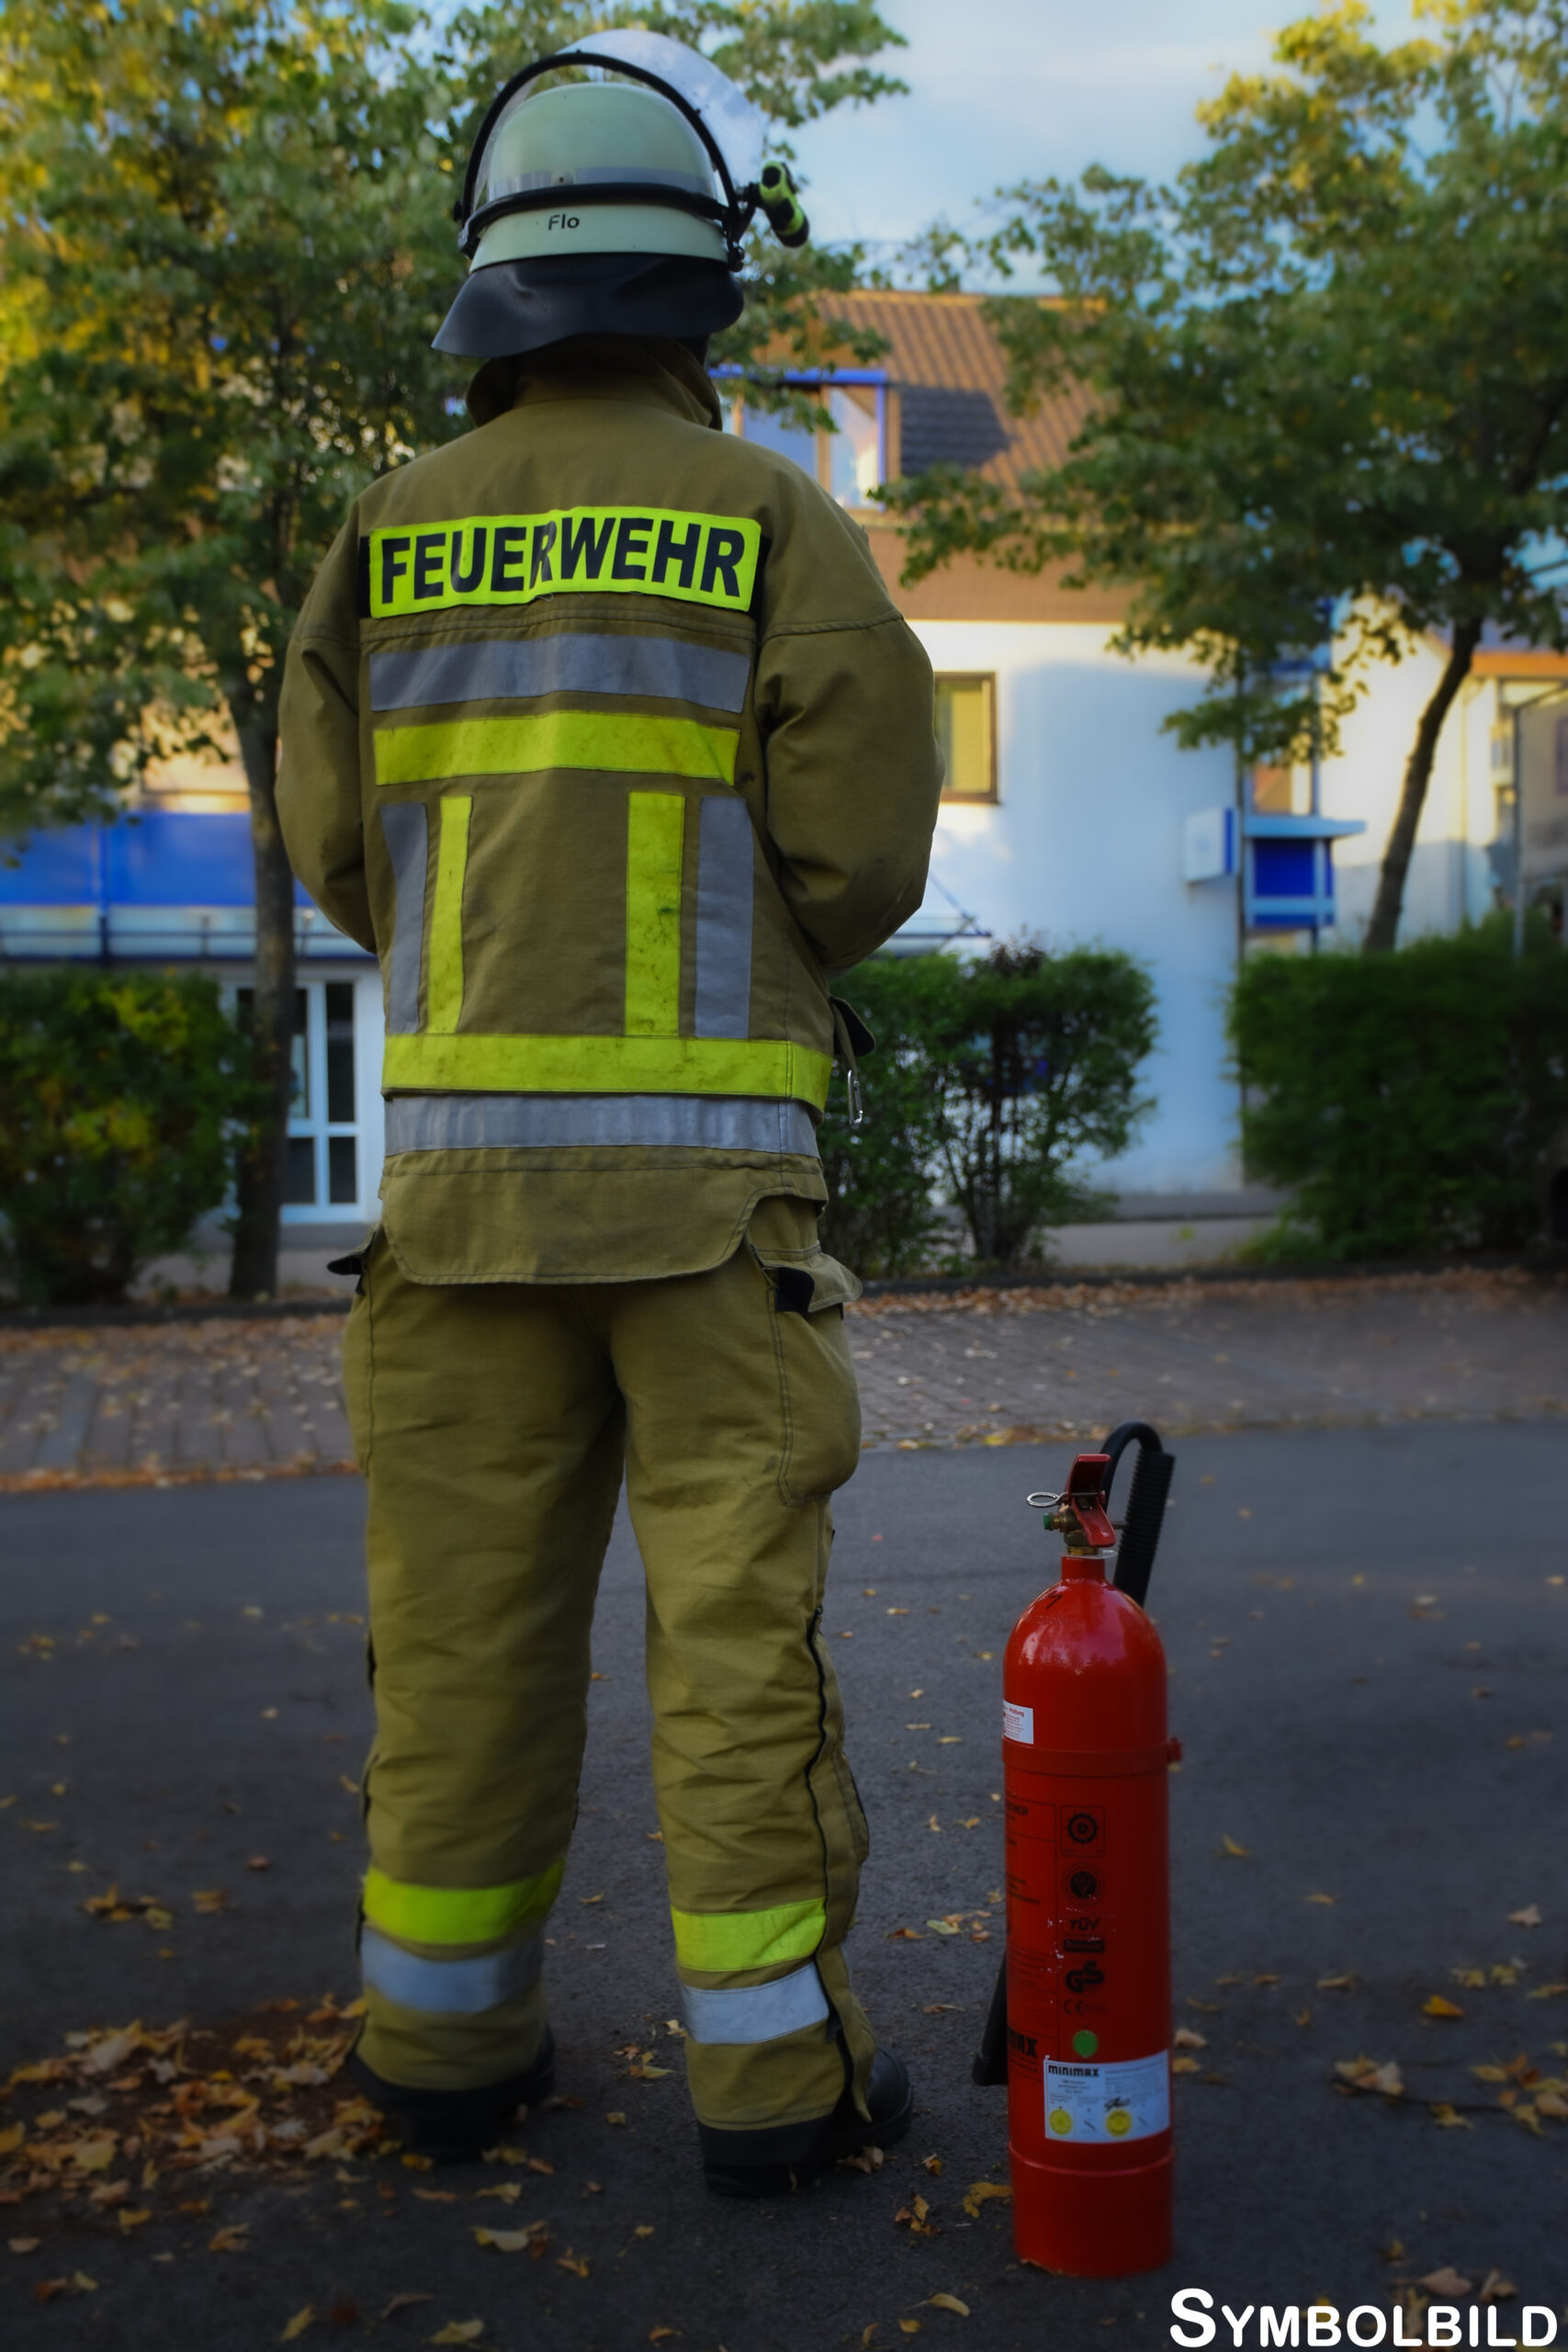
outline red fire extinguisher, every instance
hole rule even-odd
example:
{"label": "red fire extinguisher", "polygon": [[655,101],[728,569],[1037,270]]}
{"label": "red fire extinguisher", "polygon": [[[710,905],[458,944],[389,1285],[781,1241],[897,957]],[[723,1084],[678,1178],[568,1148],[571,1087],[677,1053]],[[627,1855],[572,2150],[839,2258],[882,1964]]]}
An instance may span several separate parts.
{"label": "red fire extinguisher", "polygon": [[[1102,1452],[1077,1457],[1062,1494],[1030,1497],[1066,1542],[1060,1579],[1029,1605],[1012,1630],[1004,1662],[1004,1772],[1007,1826],[1007,1953],[975,2073],[977,2082],[1007,2082],[1015,2245],[1021,2258],[1062,2275],[1109,2278],[1155,2269],[1171,2257],[1170,1993],[1167,1773],[1180,1747],[1167,1736],[1165,1654],[1143,1605],[1175,1463],[1151,1427],[1128,1422],[1111,1434]],[[1118,1544],[1107,1502],[1118,1459],[1130,1443],[1139,1447],[1113,1585],[1106,1583],[1104,1555]]]}

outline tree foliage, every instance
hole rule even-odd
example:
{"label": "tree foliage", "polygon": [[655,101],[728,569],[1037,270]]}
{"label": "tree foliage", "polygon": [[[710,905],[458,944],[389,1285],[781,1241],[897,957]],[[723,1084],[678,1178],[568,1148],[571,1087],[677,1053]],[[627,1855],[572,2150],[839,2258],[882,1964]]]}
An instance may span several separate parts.
{"label": "tree foliage", "polygon": [[197,1220],[220,1205],[232,1176],[237,1136],[255,1108],[250,1048],[221,1007],[216,983],[197,976],[11,971],[0,976],[0,1273],[24,1303],[73,1304],[118,1300],[149,1258],[181,1246]]}
{"label": "tree foliage", "polygon": [[1265,1243],[1265,1254],[1333,1260],[1434,1254],[1475,1248],[1515,1249],[1540,1238],[1545,1214],[1548,1150],[1568,1120],[1568,961],[1541,921],[1521,959],[1512,956],[1507,922],[1498,920],[1454,938],[1420,939],[1386,956],[1252,957],[1243,964],[1230,1007],[1230,1032],[1246,1092],[1243,1137],[1249,1171],[1293,1190],[1292,1206]]}
{"label": "tree foliage", "polygon": [[[1042,277],[1051,300],[1003,295],[992,306],[1016,407],[1066,396],[1080,420],[1064,460],[1011,491],[942,469],[903,484],[894,503],[909,519],[914,575],[968,548],[1025,571],[1061,563],[1071,584],[1118,583],[1130,598],[1120,650],[1186,649],[1208,669],[1208,690],[1172,720],[1182,742],[1234,741],[1246,758],[1304,757],[1315,733],[1328,749],[1376,663],[1403,657],[1423,632],[1445,639],[1450,655],[1412,746],[1368,945],[1391,946],[1439,728],[1487,627],[1529,644],[1567,644],[1562,536],[1568,524],[1568,311],[1561,297],[1568,211],[1568,6],[1563,0],[1426,0],[1434,36],[1380,47],[1361,0],[1337,0],[1278,36],[1273,73],[1235,78],[1202,113],[1208,150],[1168,188],[1092,169],[1077,187],[1049,180],[1011,191],[1012,216],[971,258]],[[1333,662],[1318,690],[1278,688],[1271,667],[1320,643],[1334,614]]]}
{"label": "tree foliage", "polygon": [[[0,833],[103,813],[169,752],[242,753],[250,787],[257,904],[256,1044],[271,1106],[241,1171],[235,1290],[272,1287],[294,996],[291,884],[273,803],[281,657],[309,584],[352,499],[372,477],[467,428],[459,399],[467,369],[429,348],[461,276],[449,207],[482,106],[516,66],[593,28],[636,20],[699,42],[747,86],[784,131],[843,103],[866,103],[897,85],[864,62],[896,38],[864,0],[682,0],[659,11],[540,0],[464,10],[440,32],[401,0],[7,0],[0,24]],[[775,247],[729,352],[744,361],[788,322],[797,351],[823,338],[822,300],[855,274],[853,254],[784,255]]]}

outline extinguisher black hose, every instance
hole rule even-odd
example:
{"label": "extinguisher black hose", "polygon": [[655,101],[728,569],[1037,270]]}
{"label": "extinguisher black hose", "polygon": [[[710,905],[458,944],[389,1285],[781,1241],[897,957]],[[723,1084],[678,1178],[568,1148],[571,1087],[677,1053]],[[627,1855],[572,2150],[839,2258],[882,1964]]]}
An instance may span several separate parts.
{"label": "extinguisher black hose", "polygon": [[[1104,1487],[1108,1498],[1120,1459],[1130,1444],[1137,1445],[1137,1461],[1126,1503],[1113,1587],[1142,1607],[1145,1600],[1175,1468],[1175,1457],[1165,1450],[1157,1432],[1147,1423],[1128,1420],[1112,1430],[1100,1450],[1109,1457]],[[972,2080],[980,2086],[1005,2086],[1008,2076],[1007,2009],[1007,1962],[1004,1951],[980,2043],[972,2065]]]}
{"label": "extinguisher black hose", "polygon": [[1137,1446],[1137,1460],[1125,1508],[1113,1588],[1144,1607],[1164,1522],[1165,1511],[1175,1469],[1175,1457],[1165,1451],[1157,1433],[1150,1424],[1130,1420],[1116,1427],[1100,1448],[1110,1458],[1105,1480],[1108,1497],[1122,1453],[1131,1444]]}
{"label": "extinguisher black hose", "polygon": [[1008,2071],[1007,2018],[1007,1965],[1004,1952],[979,2045],[972,2067],[972,2080],[980,2086],[995,2086],[1006,2085]]}

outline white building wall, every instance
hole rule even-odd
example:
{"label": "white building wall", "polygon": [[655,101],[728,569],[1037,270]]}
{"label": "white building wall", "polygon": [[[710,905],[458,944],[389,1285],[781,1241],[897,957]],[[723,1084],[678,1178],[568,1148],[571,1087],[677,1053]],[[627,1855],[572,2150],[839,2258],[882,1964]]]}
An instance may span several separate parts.
{"label": "white building wall", "polygon": [[[1489,911],[1495,896],[1486,847],[1496,832],[1496,804],[1491,767],[1491,734],[1501,707],[1497,684],[1490,678],[1470,679],[1460,692],[1440,735],[1405,888],[1400,939],[1454,931]],[[1343,726],[1340,753],[1323,763],[1323,797],[1325,812],[1364,820],[1367,832],[1337,845],[1335,861],[1341,944],[1356,944],[1364,932],[1421,713],[1439,683],[1446,653],[1438,644],[1423,639],[1403,662],[1371,672],[1364,700]]]}
{"label": "white building wall", "polygon": [[[1181,752],[1160,722],[1193,695],[1194,674],[1184,662],[1151,656],[1133,664],[1108,650],[1108,630],[1095,624],[916,623],[936,671],[996,674],[998,802],[943,805],[933,854],[932,875],[998,939],[1035,932],[1054,945],[1101,944],[1133,952],[1150,967],[1158,994],[1159,1042],[1145,1078],[1158,1104],[1134,1149],[1100,1173],[1120,1190],[1180,1193],[1230,1189],[1241,1182],[1235,1138],[1236,1090],[1226,1074],[1223,1008],[1236,954],[1236,889],[1232,881],[1189,885],[1182,880],[1183,830],[1188,813],[1235,799],[1233,763],[1227,751]],[[932,892],[931,912],[945,904]]]}

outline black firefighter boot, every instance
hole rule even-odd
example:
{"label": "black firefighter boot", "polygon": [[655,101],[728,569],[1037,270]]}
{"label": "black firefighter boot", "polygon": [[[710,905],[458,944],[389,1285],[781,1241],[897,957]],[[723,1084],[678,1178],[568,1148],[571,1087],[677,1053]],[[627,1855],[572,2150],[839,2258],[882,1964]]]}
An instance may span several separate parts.
{"label": "black firefighter boot", "polygon": [[412,2151],[441,2164],[473,2160],[496,2142],[519,2108],[536,2105],[550,2096],[555,2080],[555,2051],[551,2030],[547,2024],[536,2057],[525,2071],[494,2084],[460,2089],[418,2088],[386,2082],[354,2051],[347,2056],[346,2068],[375,2105],[402,2132]]}
{"label": "black firefighter boot", "polygon": [[867,2086],[869,2119],[861,2117],[848,2084],[836,2107],[826,2116],[796,2123],[739,2131],[698,2124],[705,2185],[716,2194],[753,2199],[785,2193],[843,2158],[872,2145],[889,2146],[908,2134],[912,2112],[912,2089],[907,2068],[892,2052],[878,2048],[873,2059]]}

